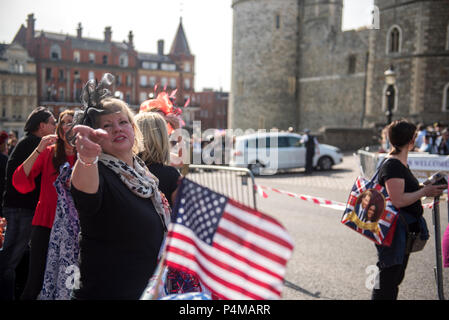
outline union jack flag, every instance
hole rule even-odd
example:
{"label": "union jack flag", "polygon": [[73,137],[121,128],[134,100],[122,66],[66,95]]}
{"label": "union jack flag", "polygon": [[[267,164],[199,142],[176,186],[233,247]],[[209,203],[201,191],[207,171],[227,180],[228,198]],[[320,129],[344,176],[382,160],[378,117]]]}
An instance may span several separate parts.
{"label": "union jack flag", "polygon": [[[385,188],[372,180],[367,180],[366,178],[359,176],[356,180],[352,188],[341,222],[350,228],[363,235],[372,241],[379,245],[389,246],[391,243],[393,234],[396,227],[396,222],[398,214],[398,210],[392,205],[391,200]],[[380,215],[377,221],[368,224],[361,221],[357,215],[360,204],[359,200],[362,194],[367,190],[376,191],[382,196],[384,200],[383,211]]]}
{"label": "union jack flag", "polygon": [[204,286],[221,299],[238,299],[242,300],[251,299],[280,299],[287,263],[293,251],[293,242],[284,227],[274,219],[211,190],[184,178],[181,183],[174,209],[176,216],[170,226],[167,238],[166,263],[169,267],[175,268],[195,274]]}

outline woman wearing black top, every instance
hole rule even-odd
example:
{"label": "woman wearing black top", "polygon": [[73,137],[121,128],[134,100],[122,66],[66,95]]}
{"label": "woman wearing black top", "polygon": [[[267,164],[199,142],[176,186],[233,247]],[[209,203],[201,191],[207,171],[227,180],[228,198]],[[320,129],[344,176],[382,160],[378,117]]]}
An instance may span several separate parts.
{"label": "woman wearing black top", "polygon": [[379,183],[386,187],[392,203],[395,207],[399,209],[399,218],[392,243],[390,247],[376,246],[378,253],[379,281],[373,290],[372,297],[373,300],[396,300],[398,295],[399,286],[404,277],[409,255],[406,251],[406,223],[410,231],[422,231],[426,234],[427,230],[423,216],[423,210],[421,200],[422,197],[435,197],[441,195],[444,190],[447,186],[437,186],[431,185],[421,186],[408,167],[407,160],[409,151],[413,150],[416,136],[416,126],[404,120],[397,120],[388,126],[388,137],[392,147],[392,151],[388,154],[387,158],[379,172]]}
{"label": "woman wearing black top", "polygon": [[178,185],[178,181],[180,177],[179,171],[175,168],[167,164],[170,162],[170,150],[169,139],[166,122],[162,116],[156,112],[144,112],[137,114],[134,118],[142,133],[143,137],[143,150],[139,155],[149,169],[151,173],[155,175],[159,180],[159,188],[166,197],[171,207],[174,202]]}
{"label": "woman wearing black top", "polygon": [[[71,181],[72,185],[71,192],[79,215],[81,228],[80,247],[80,287],[74,291],[74,299],[139,299],[145,288],[157,265],[159,252],[169,220],[169,210],[163,203],[154,178],[140,159],[135,156],[138,149],[139,131],[133,119],[133,115],[126,103],[117,99],[107,97],[99,101],[89,102],[81,123],[90,125],[77,125],[72,129],[76,136],[75,144],[78,151],[78,159],[74,167]],[[97,87],[94,97],[102,96]]]}

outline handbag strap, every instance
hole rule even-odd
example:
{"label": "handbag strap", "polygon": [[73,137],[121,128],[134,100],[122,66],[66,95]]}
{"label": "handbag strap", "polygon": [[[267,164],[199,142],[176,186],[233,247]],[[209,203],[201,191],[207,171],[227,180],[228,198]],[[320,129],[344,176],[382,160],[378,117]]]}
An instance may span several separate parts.
{"label": "handbag strap", "polygon": [[382,167],[385,163],[385,162],[389,160],[391,158],[386,158],[388,157],[384,158],[377,168],[377,169],[373,176],[370,180],[370,183],[374,182],[378,175]]}

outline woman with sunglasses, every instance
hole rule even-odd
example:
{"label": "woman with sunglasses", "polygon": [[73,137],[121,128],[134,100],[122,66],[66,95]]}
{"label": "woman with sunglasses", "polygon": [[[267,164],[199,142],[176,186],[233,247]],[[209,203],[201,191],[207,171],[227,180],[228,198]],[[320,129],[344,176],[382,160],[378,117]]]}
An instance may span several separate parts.
{"label": "woman with sunglasses", "polygon": [[[54,183],[59,174],[59,169],[64,163],[69,162],[72,167],[76,160],[75,148],[71,146],[65,137],[65,134],[71,126],[73,119],[74,111],[70,110],[66,110],[60,114],[55,134],[44,136],[38,146],[25,162],[16,169],[13,176],[13,185],[20,193],[27,193],[33,191],[39,182],[41,190],[39,199],[32,222],[32,228],[29,273],[26,285],[21,297],[22,300],[33,300],[37,299],[43,283],[49,239],[56,211],[57,195]],[[40,175],[40,182],[38,178]]]}

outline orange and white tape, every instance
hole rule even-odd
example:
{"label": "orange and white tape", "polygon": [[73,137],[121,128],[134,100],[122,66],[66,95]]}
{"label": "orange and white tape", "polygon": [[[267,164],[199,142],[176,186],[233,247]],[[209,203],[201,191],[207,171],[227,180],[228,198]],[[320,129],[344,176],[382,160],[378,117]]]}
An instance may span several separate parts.
{"label": "orange and white tape", "polygon": [[[346,207],[345,203],[335,201],[313,196],[293,193],[275,188],[265,186],[257,185],[253,185],[259,195],[264,198],[268,198],[268,194],[264,191],[267,190],[272,191],[277,193],[286,195],[295,198],[305,201],[309,201],[321,206],[337,210],[342,210],[344,211]],[[434,206],[434,201],[432,202],[423,204],[423,209],[432,209]]]}

